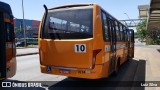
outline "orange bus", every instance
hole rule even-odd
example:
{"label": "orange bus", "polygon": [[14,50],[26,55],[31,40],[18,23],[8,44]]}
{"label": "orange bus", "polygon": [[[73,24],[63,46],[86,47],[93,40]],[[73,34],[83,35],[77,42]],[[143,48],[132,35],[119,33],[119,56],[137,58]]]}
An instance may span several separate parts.
{"label": "orange bus", "polygon": [[0,80],[7,78],[9,78],[15,75],[16,71],[16,54],[15,39],[14,32],[13,17],[12,12],[10,6],[10,5],[0,1],[0,35],[1,33],[0,38]]}
{"label": "orange bus", "polygon": [[107,77],[112,73],[117,71],[120,65],[122,65],[127,59],[133,58],[134,50],[133,46],[134,44],[130,37],[133,36],[133,30],[130,30],[110,14],[103,9],[97,4],[79,4],[77,5],[69,5],[61,6],[49,9],[45,5],[45,13],[41,22],[40,26],[38,42],[39,44],[40,66],[42,73],[51,74],[62,75],[70,77],[84,78],[93,79],[103,78]]}

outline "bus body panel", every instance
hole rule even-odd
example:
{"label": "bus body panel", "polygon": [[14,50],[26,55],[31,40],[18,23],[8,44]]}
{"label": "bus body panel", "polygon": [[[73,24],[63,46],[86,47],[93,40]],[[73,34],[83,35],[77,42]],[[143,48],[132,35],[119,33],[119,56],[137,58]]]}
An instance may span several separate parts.
{"label": "bus body panel", "polygon": [[94,33],[92,34],[94,34],[93,39],[93,50],[97,50],[100,49],[101,50],[98,54],[97,53],[96,60],[95,64],[98,65],[104,65],[102,64],[106,63],[105,58],[104,54],[105,56],[105,43],[103,39],[102,30],[102,22],[100,12],[100,7],[96,4],[94,4],[94,8],[92,9],[94,9],[94,13],[92,14],[94,14],[93,21],[94,22],[93,25],[94,29],[93,30]]}
{"label": "bus body panel", "polygon": [[17,65],[16,61],[17,63],[16,58],[17,57],[13,57],[11,60],[7,61],[7,78],[11,78],[12,77],[16,74]]}
{"label": "bus body panel", "polygon": [[120,64],[124,63],[127,58],[127,50],[126,52],[127,48],[126,50],[127,46],[126,48],[126,42],[117,42],[117,46],[116,55],[120,57]]}
{"label": "bus body panel", "polygon": [[16,63],[16,50],[15,43],[10,42],[6,42],[6,57],[7,55],[6,59],[7,63],[7,68],[6,66],[7,70],[7,78],[9,78],[15,75],[17,66]]}
{"label": "bus body panel", "polygon": [[[41,59],[41,63],[42,65],[51,66],[69,67],[74,68],[90,68],[92,65],[92,47],[93,49],[92,43],[92,39],[87,39],[89,40],[84,39],[86,40],[72,40],[74,41],[70,40],[72,41],[64,40],[41,40],[40,43],[42,47],[40,47]],[[85,49],[85,52],[76,52],[77,46],[75,45],[84,45],[86,46],[82,48]],[[82,47],[78,47],[79,50]],[[41,43],[44,43],[45,41],[45,45]]]}

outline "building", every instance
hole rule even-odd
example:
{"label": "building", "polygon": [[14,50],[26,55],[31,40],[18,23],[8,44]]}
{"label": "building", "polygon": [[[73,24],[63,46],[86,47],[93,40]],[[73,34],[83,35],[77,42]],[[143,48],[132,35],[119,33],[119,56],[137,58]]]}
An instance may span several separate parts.
{"label": "building", "polygon": [[[34,20],[30,20],[24,19],[26,34],[26,38],[37,38],[38,37],[38,33],[40,21]],[[24,34],[23,23],[23,19],[14,19],[14,29],[16,36],[16,38],[24,38]]]}

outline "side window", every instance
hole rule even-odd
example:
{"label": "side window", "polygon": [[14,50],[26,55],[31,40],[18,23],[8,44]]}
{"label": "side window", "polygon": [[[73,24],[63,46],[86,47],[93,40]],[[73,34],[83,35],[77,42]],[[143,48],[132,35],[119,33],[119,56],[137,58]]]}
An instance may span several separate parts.
{"label": "side window", "polygon": [[108,19],[109,34],[111,34],[108,36],[112,37],[110,39],[110,41],[116,41],[116,37],[115,26],[113,19]]}
{"label": "side window", "polygon": [[130,43],[133,42],[134,44],[134,32],[131,28],[128,32],[128,38]]}
{"label": "side window", "polygon": [[117,41],[116,36],[116,29],[115,24],[115,20],[112,20],[111,23],[111,27],[113,28],[111,28],[113,36],[114,41]]}
{"label": "side window", "polygon": [[6,42],[12,42],[13,38],[13,30],[14,30],[12,25],[9,23],[5,23],[5,27],[6,35]]}
{"label": "side window", "polygon": [[121,24],[119,24],[120,28],[120,33],[121,41],[123,41],[123,29]]}
{"label": "side window", "polygon": [[102,18],[103,22],[102,20],[103,24],[102,23],[103,27],[104,35],[103,33],[105,41],[109,41],[109,37],[108,28],[107,20],[107,16],[103,11],[102,14]]}
{"label": "side window", "polygon": [[125,27],[123,25],[123,41],[125,41],[125,35],[126,37],[125,32]]}
{"label": "side window", "polygon": [[132,41],[134,44],[134,32],[133,29],[131,35],[132,33]]}
{"label": "side window", "polygon": [[131,42],[131,40],[132,34],[130,33],[132,33],[130,29],[128,33],[129,33],[129,42]]}
{"label": "side window", "polygon": [[126,28],[124,28],[124,29],[124,41],[127,41],[126,37],[127,39]]}
{"label": "side window", "polygon": [[127,41],[127,37],[128,39],[127,34],[127,29],[128,28],[124,27],[125,31],[124,29],[125,37],[125,41]]}
{"label": "side window", "polygon": [[119,22],[115,21],[115,25],[116,33],[117,41],[120,41],[120,35],[118,23]]}

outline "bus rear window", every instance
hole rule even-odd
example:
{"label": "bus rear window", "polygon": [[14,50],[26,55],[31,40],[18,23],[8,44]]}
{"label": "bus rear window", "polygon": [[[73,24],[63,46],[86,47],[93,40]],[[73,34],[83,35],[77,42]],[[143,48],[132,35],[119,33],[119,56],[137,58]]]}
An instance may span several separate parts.
{"label": "bus rear window", "polygon": [[80,8],[80,7],[69,8],[65,9],[49,10],[45,25],[44,30],[42,34],[42,38],[51,39],[81,39],[92,38],[93,36],[93,18],[93,8],[91,6],[87,6],[87,7]]}

